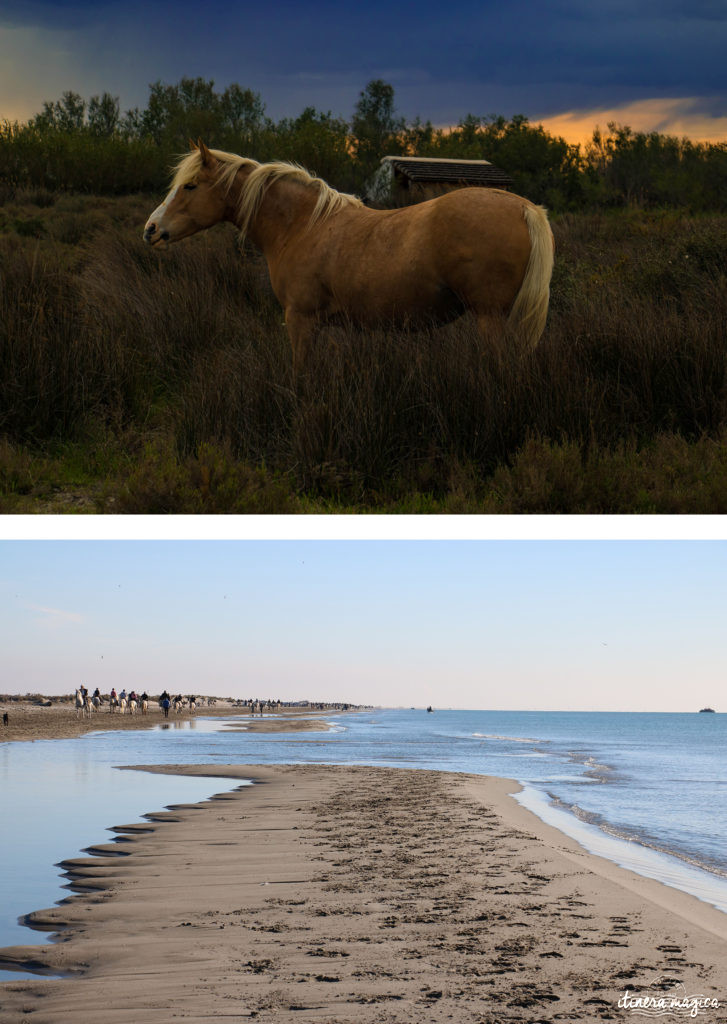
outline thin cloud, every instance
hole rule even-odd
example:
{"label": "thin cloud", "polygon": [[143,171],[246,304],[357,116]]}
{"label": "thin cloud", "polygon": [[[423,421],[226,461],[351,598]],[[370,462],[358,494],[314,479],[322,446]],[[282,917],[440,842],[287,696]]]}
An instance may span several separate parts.
{"label": "thin cloud", "polygon": [[81,623],[85,620],[81,614],[65,610],[32,604],[25,604],[29,610],[40,613],[46,617],[46,621],[58,623],[66,622],[71,623]]}

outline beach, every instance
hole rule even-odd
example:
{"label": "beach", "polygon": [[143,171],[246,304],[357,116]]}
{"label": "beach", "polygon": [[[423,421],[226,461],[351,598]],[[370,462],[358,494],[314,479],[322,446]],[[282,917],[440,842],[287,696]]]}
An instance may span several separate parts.
{"label": "beach", "polygon": [[522,1022],[632,1019],[631,997],[703,999],[702,1020],[727,1021],[727,916],[694,898],[592,855],[513,801],[517,783],[485,776],[409,769],[338,766],[176,766],[141,770],[256,781],[205,803],[177,806],[140,825],[118,825],[119,842],[94,846],[92,855],[63,862],[79,891],[66,904],[30,914],[32,926],[59,932],[57,943],[2,950],[1,961],[70,976],[62,979],[39,977],[0,985],[1,1024],[158,1024],[178,1018],[193,1022],[217,1020],[304,1021],[358,1024],[425,1021]]}
{"label": "beach", "polygon": [[[146,716],[139,710],[134,714],[110,713],[108,703],[102,705],[101,709],[86,716],[78,715],[73,701],[45,703],[29,700],[4,701],[0,700],[0,714],[8,713],[8,724],[0,727],[0,742],[44,740],[70,738],[94,731],[151,728],[165,721],[163,712],[156,701],[150,701]],[[287,730],[291,728],[305,730],[329,728],[316,716],[325,713],[304,708],[288,708],[282,707],[243,721],[240,717],[238,728],[256,732],[271,732]],[[200,703],[193,714],[186,707],[178,714],[171,710],[168,721],[173,722],[198,716],[227,718],[251,715],[251,709],[237,706],[228,701],[220,701],[210,707]],[[330,708],[331,713],[339,714],[344,712]]]}

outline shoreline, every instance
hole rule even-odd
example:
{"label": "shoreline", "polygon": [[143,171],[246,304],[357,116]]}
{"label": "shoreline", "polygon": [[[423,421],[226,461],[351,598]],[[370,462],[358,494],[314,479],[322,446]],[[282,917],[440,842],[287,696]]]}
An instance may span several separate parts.
{"label": "shoreline", "polygon": [[528,783],[515,797],[517,802],[540,820],[574,841],[581,848],[640,877],[649,878],[667,887],[690,895],[727,916],[727,877],[707,865],[686,857],[678,851],[655,847],[638,838],[628,839],[623,836],[582,820],[567,807],[552,805],[543,791]]}
{"label": "shoreline", "polygon": [[187,1019],[208,1021],[238,1008],[237,1018],[362,1022],[427,1020],[520,1021],[621,1017],[616,1004],[625,987],[646,990],[658,973],[682,982],[688,992],[707,992],[727,1006],[727,916],[695,898],[599,858],[516,802],[517,783],[491,777],[407,769],[317,766],[130,766],[155,773],[256,780],[257,784],[147,816],[149,824],[115,827],[119,840],[92,847],[94,855],[62,862],[74,882],[94,887],[58,906],[29,915],[35,926],[62,930],[63,940],[52,945],[13,947],[2,954],[77,973],[76,981],[33,979],[3,983],[0,1022],[17,1021],[20,1006],[41,1024],[63,1021],[156,1024],[182,1008]]}
{"label": "shoreline", "polygon": [[[330,727],[320,721],[321,716],[357,713],[358,709],[344,710],[333,706],[325,708],[282,707],[253,717],[252,710],[221,701],[210,707],[199,705],[193,714],[186,709],[179,713],[171,711],[167,720],[155,701],[150,701],[148,714],[110,713],[107,704],[87,717],[79,717],[73,704],[68,702],[45,706],[29,701],[0,701],[0,714],[8,712],[9,724],[0,726],[0,743],[74,738],[91,732],[115,730],[152,728],[166,722],[171,723],[212,717],[221,718],[250,718],[244,723],[248,732],[270,732],[301,729],[322,731]],[[315,726],[301,723],[315,721]]]}

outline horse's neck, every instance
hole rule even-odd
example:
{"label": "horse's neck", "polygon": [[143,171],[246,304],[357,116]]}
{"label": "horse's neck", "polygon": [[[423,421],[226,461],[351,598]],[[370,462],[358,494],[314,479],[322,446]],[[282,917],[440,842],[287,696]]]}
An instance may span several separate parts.
{"label": "horse's neck", "polygon": [[267,257],[273,256],[282,249],[293,235],[305,229],[315,208],[316,197],[312,190],[297,182],[279,180],[272,183],[265,191],[256,215],[248,228],[248,234],[253,243],[259,247]]}

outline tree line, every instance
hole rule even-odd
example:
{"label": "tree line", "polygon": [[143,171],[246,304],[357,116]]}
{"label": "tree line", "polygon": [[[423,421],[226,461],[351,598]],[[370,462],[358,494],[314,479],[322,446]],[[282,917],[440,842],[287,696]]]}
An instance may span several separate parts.
{"label": "tree line", "polygon": [[350,120],[308,106],[295,118],[270,119],[260,94],[234,83],[219,91],[212,80],[184,77],[177,84],[152,83],[146,107],[121,112],[119,99],[107,93],[86,100],[69,90],[58,100],[45,102],[41,111],[26,122],[0,123],[0,178],[6,187],[116,194],[163,191],[167,184],[170,166],[187,147],[189,138],[202,137],[212,147],[237,152],[261,161],[288,160],[297,162],[341,190],[366,195],[382,157],[388,154],[489,160],[513,177],[513,190],[556,211],[601,207],[676,207],[697,212],[727,209],[727,144],[700,143],[655,132],[643,133],[610,122],[606,133],[596,130],[586,146],[573,145],[520,115],[514,117],[465,115],[453,128],[436,128],[430,121],[408,120],[396,112],[394,88],[381,79],[370,81],[360,93]]}

